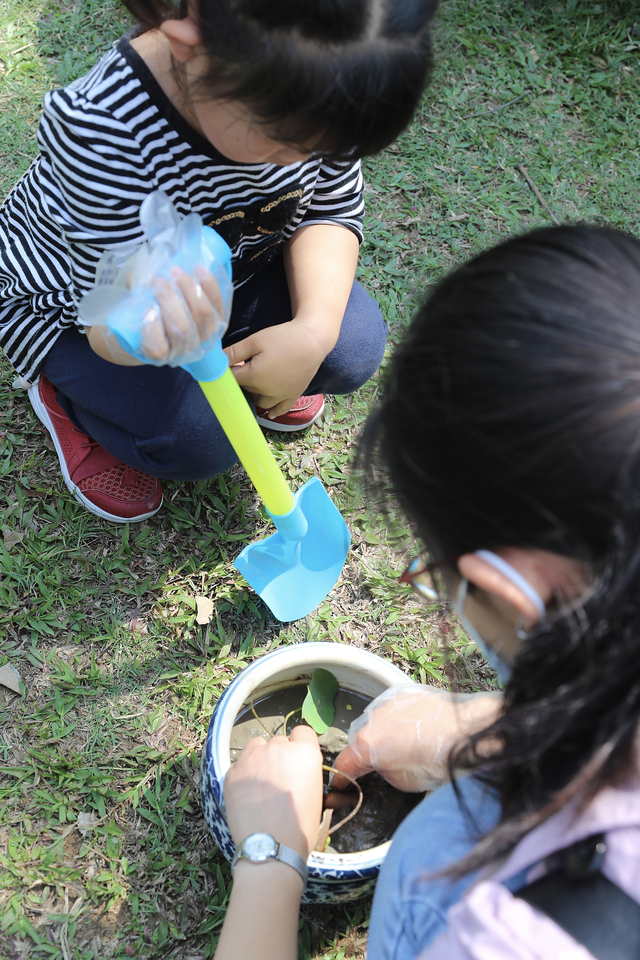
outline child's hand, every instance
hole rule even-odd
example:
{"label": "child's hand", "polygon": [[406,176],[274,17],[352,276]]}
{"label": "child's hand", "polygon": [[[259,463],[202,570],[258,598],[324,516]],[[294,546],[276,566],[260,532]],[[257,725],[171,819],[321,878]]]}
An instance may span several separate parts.
{"label": "child's hand", "polygon": [[294,728],[288,737],[277,735],[268,740],[259,737],[250,740],[244,748],[238,761],[230,768],[224,782],[224,796],[230,830],[236,845],[255,832],[268,832],[278,841],[294,849],[306,860],[316,841],[322,810],[323,793],[322,774],[322,756],[316,735],[311,728],[300,724]]}
{"label": "child's hand", "polygon": [[[159,364],[169,363],[176,366],[188,358],[189,354],[200,351],[200,344],[215,336],[222,329],[224,310],[219,287],[212,274],[201,265],[195,269],[193,278],[180,268],[173,268],[173,281],[184,296],[184,302],[167,281],[158,279],[154,286],[154,292],[161,311],[150,309],[142,320],[141,340],[140,347],[148,362]],[[104,359],[117,364],[129,366],[141,365],[144,361],[135,357],[121,346],[108,326],[96,324],[85,329],[91,348]]]}
{"label": "child's hand", "polygon": [[270,419],[285,414],[309,385],[329,351],[316,332],[299,320],[294,320],[264,329],[229,347],[225,351],[236,379],[241,386],[254,395],[255,405],[268,409]]}
{"label": "child's hand", "polygon": [[209,271],[200,265],[195,269],[193,278],[183,270],[176,267],[172,268],[172,279],[184,298],[180,298],[170,283],[159,278],[154,285],[154,292],[161,311],[150,310],[143,319],[141,348],[145,355],[151,360],[162,363],[179,363],[181,357],[186,357],[202,343],[215,336],[223,314],[223,306],[218,284]]}

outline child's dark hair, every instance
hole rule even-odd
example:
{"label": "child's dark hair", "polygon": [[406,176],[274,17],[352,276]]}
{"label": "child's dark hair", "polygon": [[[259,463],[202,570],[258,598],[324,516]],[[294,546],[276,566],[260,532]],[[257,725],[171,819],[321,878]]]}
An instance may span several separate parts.
{"label": "child's dark hair", "polygon": [[[431,65],[429,25],[437,0],[198,0],[196,17],[210,58],[210,67],[199,94],[239,101],[247,105],[277,140],[300,145],[310,143],[324,155],[357,157],[375,153],[393,141],[410,122],[428,78]],[[122,0],[144,28],[157,28],[166,18],[187,16],[187,0]]]}
{"label": "child's dark hair", "polygon": [[[507,851],[528,831],[575,796],[585,802],[634,768],[636,736],[640,719],[640,241],[612,230],[576,226],[541,230],[507,242],[471,260],[440,283],[416,317],[407,336],[394,355],[384,405],[369,430],[368,450],[377,449],[397,496],[435,559],[506,545],[541,548],[584,560],[594,572],[594,586],[578,609],[561,611],[522,644],[506,689],[504,716],[451,756],[451,770],[465,768],[497,785],[502,799],[502,822],[455,870],[465,872]],[[489,737],[502,746],[487,761],[479,745]]]}

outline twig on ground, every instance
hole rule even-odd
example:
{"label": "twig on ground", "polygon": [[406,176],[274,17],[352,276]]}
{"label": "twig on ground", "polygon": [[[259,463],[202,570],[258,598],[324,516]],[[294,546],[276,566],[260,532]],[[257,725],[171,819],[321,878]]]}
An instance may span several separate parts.
{"label": "twig on ground", "polygon": [[31,41],[13,51],[11,51],[11,56],[14,56],[23,51],[34,45],[34,41]]}
{"label": "twig on ground", "polygon": [[528,90],[517,97],[503,104],[496,107],[489,108],[486,110],[476,113],[467,115],[462,119],[467,120],[499,112],[504,109],[518,102],[528,95],[532,92]]}
{"label": "twig on ground", "polygon": [[529,174],[525,166],[521,163],[517,165],[517,167],[523,175],[527,183],[538,200],[555,225],[560,225],[560,222],[554,214]]}
{"label": "twig on ground", "polygon": [[147,713],[147,709],[139,712],[126,715],[116,716],[112,711],[111,718],[115,721],[121,721],[138,717],[143,715]]}

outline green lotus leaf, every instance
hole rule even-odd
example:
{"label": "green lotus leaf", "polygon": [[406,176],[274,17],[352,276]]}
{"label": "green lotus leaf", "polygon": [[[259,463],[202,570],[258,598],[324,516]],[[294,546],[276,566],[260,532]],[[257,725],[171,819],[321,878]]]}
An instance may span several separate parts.
{"label": "green lotus leaf", "polygon": [[338,690],[338,681],[332,673],[324,669],[320,668],[314,671],[302,708],[302,718],[320,735],[326,732],[332,724],[335,716],[334,700]]}

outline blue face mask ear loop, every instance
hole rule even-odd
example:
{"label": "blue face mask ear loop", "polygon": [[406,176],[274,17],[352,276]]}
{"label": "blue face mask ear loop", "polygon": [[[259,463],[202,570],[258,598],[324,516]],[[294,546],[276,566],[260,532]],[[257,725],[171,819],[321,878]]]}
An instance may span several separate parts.
{"label": "blue face mask ear loop", "polygon": [[540,595],[533,585],[517,570],[510,564],[501,557],[491,551],[482,549],[475,552],[475,555],[482,559],[504,575],[517,587],[522,591],[525,595],[534,605],[538,611],[539,624],[543,623],[546,617],[546,609],[545,604]]}
{"label": "blue face mask ear loop", "polygon": [[511,666],[495,653],[485,642],[477,630],[470,622],[463,611],[468,589],[468,580],[463,577],[459,585],[453,607],[465,630],[474,641],[486,661],[495,671],[502,686],[508,682],[511,676]]}
{"label": "blue face mask ear loop", "polygon": [[[511,675],[511,666],[505,661],[488,646],[464,614],[463,610],[468,590],[468,582],[467,578],[462,578],[459,585],[455,601],[453,605],[458,616],[466,630],[475,642],[487,661],[493,668],[503,684],[507,682]],[[479,550],[474,553],[509,578],[535,605],[539,614],[539,623],[544,622],[546,615],[545,604],[536,589],[509,563],[491,551],[485,550]],[[519,639],[526,639],[527,634],[520,627],[517,632]]]}

